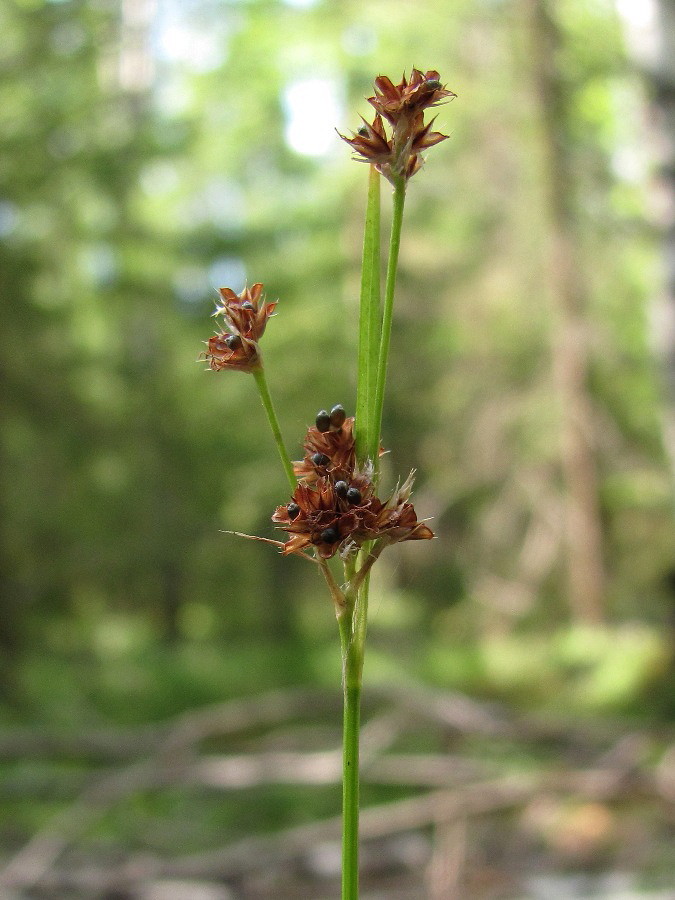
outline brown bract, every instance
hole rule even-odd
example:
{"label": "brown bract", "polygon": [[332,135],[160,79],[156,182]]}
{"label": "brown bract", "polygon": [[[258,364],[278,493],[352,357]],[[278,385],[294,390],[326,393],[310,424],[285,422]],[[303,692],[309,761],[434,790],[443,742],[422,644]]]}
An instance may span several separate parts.
{"label": "brown bract", "polygon": [[[354,471],[355,461],[354,417],[347,417],[339,429],[332,429],[326,432],[320,432],[314,425],[308,429],[304,443],[305,454],[303,460],[293,462],[294,472],[303,482],[314,484],[320,476],[330,474],[335,482],[341,479],[349,480]],[[327,457],[328,461],[325,465],[316,465],[311,458],[317,454]]]}
{"label": "brown bract", "polygon": [[291,536],[280,549],[283,555],[302,553],[312,546],[321,558],[330,558],[340,551],[347,552],[360,546],[366,541],[382,539],[387,543],[434,538],[433,532],[427,525],[418,521],[413,505],[407,502],[407,497],[397,490],[384,505],[373,493],[372,485],[365,476],[355,475],[350,482],[350,489],[359,491],[359,502],[352,502],[336,492],[336,482],[326,476],[319,477],[313,487],[303,483],[298,485],[289,504],[276,508],[272,521]]}
{"label": "brown bract", "polygon": [[[397,86],[386,76],[379,76],[375,81],[375,95],[367,99],[377,112],[371,125],[364,119],[361,127],[349,137],[339,134],[356,152],[355,160],[370,163],[393,184],[402,178],[407,180],[419,170],[423,161],[419,153],[446,139],[447,135],[431,130],[434,119],[427,123],[423,120],[425,110],[457,95],[440,84],[438,71],[430,70],[425,74],[414,68],[408,81],[405,75]],[[385,118],[389,125],[391,134],[386,133]]]}
{"label": "brown bract", "polygon": [[[350,540],[359,527],[362,511],[339,497],[335,490],[335,482],[327,477],[319,477],[313,487],[302,483],[296,488],[291,503],[278,507],[271,519],[292,536],[283,546],[282,551],[284,555],[301,552],[312,544],[321,558],[330,558],[335,554],[342,544]],[[375,498],[369,498],[361,504],[367,507]],[[295,514],[289,513],[289,505]],[[300,510],[293,509],[293,504]]]}
{"label": "brown bract", "polygon": [[375,523],[375,530],[378,536],[383,536],[392,542],[409,540],[432,539],[434,535],[431,529],[423,522],[418,521],[413,505],[408,502],[411,493],[414,480],[414,473],[411,473],[402,486],[397,488],[386,503],[382,506]]}
{"label": "brown bract", "polygon": [[219,292],[222,302],[217,307],[214,316],[223,318],[227,328],[218,332],[207,341],[207,349],[201,357],[207,360],[211,369],[217,371],[228,369],[247,372],[252,372],[261,366],[258,342],[265,330],[268,318],[273,314],[277,302],[267,303],[262,296],[263,284],[257,283],[250,288],[246,287],[239,295],[229,288],[220,288]]}
{"label": "brown bract", "polygon": [[385,166],[390,163],[392,155],[392,145],[386,135],[383,120],[377,113],[372,125],[362,118],[363,123],[357,132],[352,132],[352,139],[340,134],[341,138],[349,144],[355,152],[359,161],[369,162],[379,166]]}
{"label": "brown bract", "polygon": [[401,82],[396,86],[387,76],[378,76],[374,81],[375,95],[368,98],[368,102],[375,108],[376,112],[385,117],[392,125],[396,125],[401,117],[415,115],[446,100],[452,99],[458,95],[441,85],[439,73],[433,69],[424,73],[413,67],[409,81],[403,73]]}

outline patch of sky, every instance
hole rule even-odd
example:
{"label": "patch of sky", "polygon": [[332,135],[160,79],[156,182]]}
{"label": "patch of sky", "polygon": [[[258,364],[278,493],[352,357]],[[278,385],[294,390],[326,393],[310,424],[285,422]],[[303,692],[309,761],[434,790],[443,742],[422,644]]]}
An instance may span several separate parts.
{"label": "patch of sky", "polygon": [[212,178],[196,193],[192,196],[186,205],[185,214],[185,220],[194,226],[209,224],[216,227],[223,233],[229,234],[240,231],[243,227],[245,214],[245,204],[243,192],[237,183],[220,175]]}
{"label": "patch of sky", "polygon": [[178,117],[190,110],[193,100],[193,90],[185,78],[173,71],[169,71],[164,78],[158,81],[154,89],[155,104],[159,112],[165,117]]}
{"label": "patch of sky", "polygon": [[193,307],[211,299],[215,307],[217,296],[210,283],[208,272],[205,268],[197,266],[184,266],[177,271],[173,278],[173,288],[180,304],[187,307]]}
{"label": "patch of sky", "polygon": [[282,101],[286,122],[284,132],[286,142],[291,149],[299,154],[312,157],[325,156],[338,146],[339,139],[335,131],[335,125],[342,117],[343,104],[340,90],[335,79],[314,77],[292,81],[283,91]]}
{"label": "patch of sky", "polygon": [[656,3],[652,0],[615,0],[617,10],[623,22],[627,41],[631,50],[636,57],[643,60],[653,59],[657,52],[659,40],[658,13]]}
{"label": "patch of sky", "polygon": [[159,3],[154,21],[152,41],[153,52],[157,60],[181,65],[195,74],[203,74],[214,70],[223,65],[227,56],[227,40],[233,25],[230,17],[222,15],[216,16],[208,14],[208,8],[204,4],[164,0]]}
{"label": "patch of sky", "polygon": [[241,292],[246,284],[246,269],[243,260],[237,257],[227,256],[216,259],[209,268],[209,278],[211,286],[216,290],[221,287],[229,287],[237,293]]}
{"label": "patch of sky", "polygon": [[375,52],[378,42],[376,31],[372,28],[367,26],[354,24],[346,28],[343,32],[341,40],[343,49],[349,54],[356,57],[367,56]]}
{"label": "patch of sky", "polygon": [[160,196],[171,192],[176,189],[179,183],[179,179],[178,172],[175,165],[165,160],[158,160],[149,164],[142,169],[139,178],[140,187],[147,196]]}
{"label": "patch of sky", "polygon": [[7,237],[15,230],[18,218],[18,210],[15,204],[9,201],[0,201],[0,239]]}
{"label": "patch of sky", "polygon": [[83,247],[80,251],[78,260],[80,268],[94,285],[103,286],[113,282],[118,272],[118,261],[114,249],[109,244],[97,243]]}

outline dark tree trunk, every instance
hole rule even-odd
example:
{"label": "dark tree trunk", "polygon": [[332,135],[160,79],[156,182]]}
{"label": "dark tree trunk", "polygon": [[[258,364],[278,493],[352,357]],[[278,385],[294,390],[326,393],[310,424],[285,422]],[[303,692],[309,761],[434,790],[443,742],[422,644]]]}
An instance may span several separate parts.
{"label": "dark tree trunk", "polygon": [[576,621],[595,623],[603,620],[605,581],[595,453],[594,425],[588,387],[589,360],[586,317],[587,295],[573,189],[575,183],[569,134],[569,91],[556,64],[562,37],[555,16],[555,4],[549,0],[529,0],[532,34],[534,87],[539,106],[544,171],[543,175],[548,233],[547,284],[553,312],[553,367],[561,414],[561,462],[565,492],[566,561],[569,605]]}
{"label": "dark tree trunk", "polygon": [[664,294],[657,331],[662,361],[662,370],[667,398],[665,417],[664,439],[675,475],[675,4],[674,0],[658,0],[658,49],[652,65],[652,79],[655,89],[655,102],[660,133],[660,154],[659,165],[661,189],[666,195],[666,202],[660,205],[670,211],[663,229],[664,268],[665,277]]}

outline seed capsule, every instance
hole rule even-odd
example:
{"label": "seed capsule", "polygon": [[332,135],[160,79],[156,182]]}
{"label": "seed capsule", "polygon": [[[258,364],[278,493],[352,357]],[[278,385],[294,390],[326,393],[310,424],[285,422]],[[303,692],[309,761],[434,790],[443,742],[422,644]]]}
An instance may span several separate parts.
{"label": "seed capsule", "polygon": [[296,502],[292,502],[287,505],[287,514],[291,520],[296,519],[300,512],[300,507]]}
{"label": "seed capsule", "polygon": [[342,405],[338,404],[331,409],[330,416],[330,426],[335,429],[341,428],[346,418],[346,414]]}
{"label": "seed capsule", "polygon": [[232,334],[225,339],[225,343],[230,350],[234,350],[241,346],[241,337],[237,334]]}
{"label": "seed capsule", "polygon": [[362,494],[358,489],[354,487],[350,487],[346,493],[346,498],[349,503],[353,505],[360,503],[362,499]]}
{"label": "seed capsule", "polygon": [[330,458],[324,454],[319,452],[317,452],[312,455],[311,459],[314,465],[318,467],[323,467],[327,466],[330,462]]}
{"label": "seed capsule", "polygon": [[316,420],[316,427],[319,432],[324,433],[328,432],[330,428],[330,417],[327,411],[322,409],[317,413]]}
{"label": "seed capsule", "polygon": [[349,487],[347,482],[343,480],[340,480],[335,483],[334,488],[336,495],[342,499],[346,499],[348,495],[349,491]]}
{"label": "seed capsule", "polygon": [[320,536],[322,542],[331,544],[336,542],[339,538],[339,534],[338,530],[334,527],[330,527],[323,530]]}

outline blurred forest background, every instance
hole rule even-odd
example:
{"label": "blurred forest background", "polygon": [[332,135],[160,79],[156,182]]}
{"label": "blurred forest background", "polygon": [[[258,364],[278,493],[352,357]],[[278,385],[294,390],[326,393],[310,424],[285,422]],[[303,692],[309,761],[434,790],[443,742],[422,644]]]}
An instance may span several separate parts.
{"label": "blurred forest background", "polygon": [[228,528],[274,538],[269,516],[288,492],[251,378],[237,373],[213,374],[196,360],[211,332],[216,288],[261,281],[280,306],[263,339],[268,376],[291,455],[320,407],[354,407],[356,317],[367,172],[334,133],[357,128],[376,74],[435,68],[459,99],[439,109],[438,128],[449,135],[409,186],[383,440],[388,485],[417,468],[416,510],[432,521],[438,540],[393,548],[375,570],[366,668],[364,896],[396,898],[672,897],[675,781],[675,579],[672,421],[664,249],[672,208],[668,127],[675,97],[675,9],[669,0],[480,0],[3,0],[0,10],[0,364],[2,391],[0,582],[0,856],[4,896],[190,898],[334,897],[339,883],[335,816],[339,815],[340,661],[334,614],[314,567],[222,532]]}

